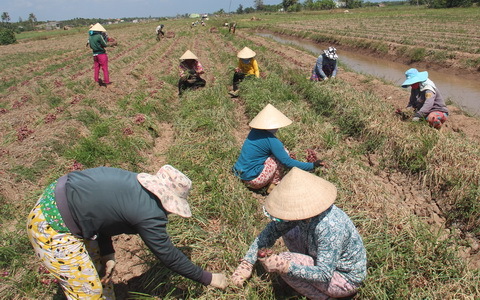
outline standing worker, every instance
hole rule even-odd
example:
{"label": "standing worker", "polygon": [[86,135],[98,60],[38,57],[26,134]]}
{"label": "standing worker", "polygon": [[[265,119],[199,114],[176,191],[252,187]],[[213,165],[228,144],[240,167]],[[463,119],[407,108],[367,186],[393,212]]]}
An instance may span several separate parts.
{"label": "standing worker", "polygon": [[[293,168],[265,200],[264,213],[271,221],[255,239],[231,278],[232,282],[238,286],[242,286],[245,280],[251,276],[254,265],[258,260],[267,272],[278,273],[285,282],[302,295],[314,300],[351,297],[356,294],[367,274],[367,262],[366,251],[361,237],[354,224],[345,212],[333,204],[337,195],[336,187],[331,183],[315,175],[297,168]],[[281,236],[288,251],[276,254],[270,249]]]}
{"label": "standing worker", "polygon": [[248,125],[252,128],[244,142],[238,159],[233,168],[234,174],[242,180],[247,187],[256,191],[268,185],[267,194],[281,181],[283,174],[284,166],[289,168],[296,167],[309,171],[321,166],[326,166],[322,160],[317,160],[314,162],[302,162],[292,159],[282,143],[275,135],[279,128],[290,125],[292,121],[272,105],[269,104],[262,109]]}
{"label": "standing worker", "polygon": [[[106,53],[105,47],[107,47],[108,38],[106,38],[106,30],[101,24],[97,23],[89,29],[89,45],[93,52],[94,64],[94,80],[101,85],[105,86],[111,84],[109,77],[108,62],[108,57]],[[103,81],[99,77],[100,67],[103,72]]]}
{"label": "standing worker", "polygon": [[160,39],[160,34],[162,38],[163,36],[164,38],[164,34],[165,35],[163,31],[164,26],[165,25],[161,24],[156,27],[156,38],[158,42]]}
{"label": "standing worker", "polygon": [[37,256],[59,282],[68,299],[115,299],[111,278],[116,264],[112,236],[123,234],[139,234],[147,246],[166,267],[183,276],[200,283],[222,289],[227,286],[224,274],[218,273],[213,274],[192,263],[182,252],[173,245],[167,231],[168,215],[175,214],[186,218],[192,215],[187,199],[192,183],[188,177],[170,165],[165,165],[154,175],[143,173],[137,173],[115,168],[101,167],[68,173],[48,186],[28,216],[27,225],[27,233]]}
{"label": "standing worker", "polygon": [[411,121],[419,121],[422,119],[426,119],[429,125],[437,129],[441,128],[443,123],[448,119],[448,109],[439,91],[435,85],[434,82],[428,79],[428,71],[420,72],[413,67],[405,72],[406,79],[402,85],[403,88],[411,87],[411,92],[409,102],[406,108],[412,107],[415,113]]}
{"label": "standing worker", "polygon": [[332,47],[327,48],[324,52],[318,57],[310,78],[310,80],[315,81],[321,81],[321,80],[325,81],[331,78],[335,78],[337,74],[338,69],[337,64],[338,54],[337,56],[336,48]]}
{"label": "standing worker", "polygon": [[234,72],[233,81],[233,91],[229,94],[234,97],[238,96],[238,84],[246,78],[259,78],[260,74],[258,64],[255,58],[256,54],[254,51],[247,47],[245,47],[237,53],[238,61],[238,65]]}

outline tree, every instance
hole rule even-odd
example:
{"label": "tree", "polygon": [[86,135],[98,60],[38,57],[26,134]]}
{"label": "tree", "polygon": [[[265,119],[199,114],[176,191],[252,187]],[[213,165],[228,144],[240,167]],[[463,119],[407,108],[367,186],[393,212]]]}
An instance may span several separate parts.
{"label": "tree", "polygon": [[32,23],[36,23],[37,21],[37,20],[36,16],[32,13],[30,13],[28,19],[28,21]]}
{"label": "tree", "polygon": [[264,10],[264,5],[265,7],[263,0],[255,0],[254,3],[255,9],[259,11]]}
{"label": "tree", "polygon": [[10,21],[10,17],[8,13],[9,12],[3,12],[1,16],[2,22],[8,22]]}
{"label": "tree", "polygon": [[237,14],[243,14],[244,13],[243,8],[244,7],[240,4],[236,11]]}
{"label": "tree", "polygon": [[13,30],[5,28],[0,28],[0,45],[5,45],[12,44],[16,42],[15,34]]}
{"label": "tree", "polygon": [[298,0],[283,0],[282,3],[282,5],[285,11],[287,11],[289,7],[297,4],[298,2]]}

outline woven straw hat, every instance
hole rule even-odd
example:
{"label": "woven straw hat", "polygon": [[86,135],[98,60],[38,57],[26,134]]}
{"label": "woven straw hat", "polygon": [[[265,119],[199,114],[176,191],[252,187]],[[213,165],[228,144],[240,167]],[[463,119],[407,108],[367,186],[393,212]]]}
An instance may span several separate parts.
{"label": "woven straw hat", "polygon": [[281,112],[272,105],[268,104],[250,121],[249,125],[251,128],[268,130],[272,129],[276,129],[290,125],[293,122]]}
{"label": "woven straw hat", "polygon": [[137,175],[137,179],[142,186],[158,197],[163,207],[169,212],[186,218],[192,216],[190,207],[187,201],[187,197],[192,187],[192,181],[184,174],[170,165],[164,165],[154,176],[146,173],[140,173]]}
{"label": "woven straw hat", "polygon": [[290,171],[272,191],[266,199],[265,206],[266,211],[273,217],[287,221],[302,220],[316,216],[328,209],[335,201],[337,194],[337,189],[333,184],[313,174],[295,167],[293,167]]}
{"label": "woven straw hat", "polygon": [[92,26],[89,30],[90,31],[106,32],[106,30],[100,23],[96,23],[96,24]]}
{"label": "woven straw hat", "polygon": [[238,52],[237,57],[241,59],[245,59],[252,58],[256,56],[256,53],[254,51],[247,47],[245,47],[240,51]]}
{"label": "woven straw hat", "polygon": [[180,60],[192,59],[197,60],[198,60],[198,57],[189,50],[187,50],[180,58]]}

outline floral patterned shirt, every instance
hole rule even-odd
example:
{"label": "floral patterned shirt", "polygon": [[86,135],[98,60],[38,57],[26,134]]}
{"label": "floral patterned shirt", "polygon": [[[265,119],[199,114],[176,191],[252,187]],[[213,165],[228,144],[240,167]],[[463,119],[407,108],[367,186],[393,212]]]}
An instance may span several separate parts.
{"label": "floral patterned shirt", "polygon": [[359,285],[366,278],[366,262],[367,264],[366,251],[362,239],[350,218],[340,209],[333,204],[328,210],[310,219],[298,221],[280,222],[270,222],[254,241],[243,259],[253,264],[257,261],[257,251],[262,248],[273,246],[276,240],[289,231],[297,226],[300,228],[301,238],[305,244],[306,254],[312,256],[315,262],[315,266],[302,266],[291,263],[287,275],[297,278],[317,282],[329,282],[333,275],[334,271],[339,272],[349,283]]}

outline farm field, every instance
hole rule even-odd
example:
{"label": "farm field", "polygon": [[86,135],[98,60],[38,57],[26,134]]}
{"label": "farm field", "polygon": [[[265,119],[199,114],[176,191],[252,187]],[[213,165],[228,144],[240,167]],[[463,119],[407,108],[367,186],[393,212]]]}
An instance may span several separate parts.
{"label": "farm field", "polygon": [[[210,271],[231,275],[251,242],[267,222],[262,212],[264,197],[248,190],[230,171],[249,129],[248,123],[266,104],[271,103],[295,122],[277,133],[286,146],[300,160],[305,160],[307,148],[316,150],[318,157],[328,161],[329,169],[316,170],[316,174],[334,183],[340,192],[336,204],[349,214],[363,237],[369,261],[367,280],[355,299],[476,299],[480,297],[480,203],[480,121],[450,104],[451,116],[440,132],[422,124],[403,121],[394,114],[395,108],[406,105],[409,91],[374,78],[341,68],[336,81],[316,83],[307,80],[316,57],[304,50],[255,35],[255,29],[315,39],[319,26],[329,38],[318,41],[353,47],[345,41],[363,39],[389,45],[388,51],[405,47],[425,48],[426,53],[455,53],[454,57],[438,60],[440,56],[426,55],[415,66],[440,65],[448,62],[455,72],[463,71],[480,79],[478,72],[480,40],[474,29],[479,27],[478,9],[432,10],[404,8],[376,11],[369,9],[313,14],[279,14],[235,16],[238,26],[234,36],[220,25],[232,19],[213,18],[203,27],[190,28],[190,19],[164,21],[166,31],[175,32],[175,37],[155,41],[155,23],[125,24],[105,26],[110,36],[118,40],[118,47],[107,48],[112,85],[103,88],[93,83],[91,50],[86,47],[87,29],[60,35],[40,34],[42,38],[19,39],[19,44],[0,47],[0,241],[0,299],[63,299],[51,276],[41,272],[25,232],[25,218],[46,185],[69,171],[105,165],[140,172],[154,173],[167,162],[191,177],[194,187],[189,198],[193,216],[190,220],[172,216],[168,229],[174,243],[196,263]],[[162,268],[136,235],[121,235],[115,241],[118,262],[114,280],[118,299],[303,299],[276,277],[258,268],[243,288],[229,287],[224,291],[209,289]],[[204,89],[185,93],[182,98],[177,97],[178,59],[188,49],[195,53],[205,68],[207,85]],[[228,96],[238,51],[245,46],[255,49],[262,75],[259,80],[244,81],[238,99]],[[407,16],[413,24],[423,21],[438,41],[419,39],[406,32]],[[284,249],[280,242],[275,249]]]}

